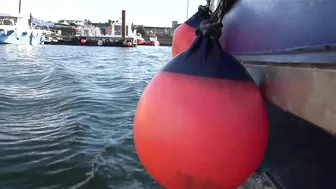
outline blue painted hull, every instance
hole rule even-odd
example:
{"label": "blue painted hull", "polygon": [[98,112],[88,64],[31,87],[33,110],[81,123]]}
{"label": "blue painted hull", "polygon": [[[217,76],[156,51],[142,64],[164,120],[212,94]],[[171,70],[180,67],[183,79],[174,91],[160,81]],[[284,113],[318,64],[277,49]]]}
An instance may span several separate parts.
{"label": "blue painted hull", "polygon": [[334,24],[336,0],[242,0],[232,10],[229,14],[224,17],[223,22],[224,26],[222,30],[222,36],[220,40],[223,47],[234,54],[239,53],[252,53],[268,51],[276,51],[285,49],[321,45],[332,44],[336,44],[336,24]]}
{"label": "blue painted hull", "polygon": [[17,36],[13,30],[9,30],[6,34],[3,30],[0,30],[0,44],[14,44],[33,45],[40,45],[44,44],[44,37],[39,33],[34,34],[34,32],[22,32],[22,33],[17,39]]}
{"label": "blue painted hull", "polygon": [[[334,25],[336,0],[241,0],[223,20],[223,27],[220,42],[223,47],[234,55],[247,69],[260,87],[260,90],[266,101],[277,106],[269,105],[270,135],[268,146],[264,159],[257,172],[257,176],[254,182],[259,187],[261,182],[264,188],[291,189],[324,189],[335,188],[336,153],[332,153],[336,147],[335,102],[334,96],[335,92],[336,78],[335,66],[336,62],[336,23]],[[310,122],[305,122],[302,118]]]}

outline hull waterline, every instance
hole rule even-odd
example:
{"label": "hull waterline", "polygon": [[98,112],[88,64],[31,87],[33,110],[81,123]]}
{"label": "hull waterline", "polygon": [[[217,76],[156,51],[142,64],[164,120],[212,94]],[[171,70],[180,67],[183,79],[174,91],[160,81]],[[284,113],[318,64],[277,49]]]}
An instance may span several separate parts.
{"label": "hull waterline", "polygon": [[0,31],[0,44],[11,44],[30,45],[40,45],[44,44],[44,37],[42,34],[42,32],[35,32],[35,35],[33,31],[24,32],[23,31],[21,35],[16,35],[14,30],[11,31],[6,31],[8,32]]}

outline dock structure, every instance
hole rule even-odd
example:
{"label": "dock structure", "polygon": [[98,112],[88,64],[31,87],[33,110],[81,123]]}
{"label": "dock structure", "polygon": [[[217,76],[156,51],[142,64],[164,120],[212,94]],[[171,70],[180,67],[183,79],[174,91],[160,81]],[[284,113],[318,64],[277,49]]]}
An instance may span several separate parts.
{"label": "dock structure", "polygon": [[[137,40],[136,35],[132,30],[132,24],[126,24],[126,11],[122,10],[122,23],[114,22],[106,29],[106,35],[97,34],[95,31],[93,35],[84,35],[89,32],[80,32],[75,36],[58,36],[58,40],[46,40],[44,44],[63,45],[70,45],[93,46],[102,46],[125,47],[137,47]],[[86,28],[80,27],[79,30],[86,31]]]}
{"label": "dock structure", "polygon": [[45,41],[45,44],[58,45],[70,45],[91,46],[101,46],[120,47],[135,47],[136,45],[135,40],[132,38],[125,37],[124,39],[120,37],[104,36],[59,36],[57,40],[47,41]]}

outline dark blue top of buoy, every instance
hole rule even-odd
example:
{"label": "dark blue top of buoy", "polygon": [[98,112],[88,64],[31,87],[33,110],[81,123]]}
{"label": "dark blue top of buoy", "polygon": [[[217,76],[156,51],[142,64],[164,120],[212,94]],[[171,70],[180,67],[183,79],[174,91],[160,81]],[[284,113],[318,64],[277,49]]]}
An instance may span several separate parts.
{"label": "dark blue top of buoy", "polygon": [[242,64],[231,55],[223,50],[218,40],[210,38],[210,36],[201,36],[203,35],[197,37],[195,41],[187,51],[181,53],[172,59],[163,69],[163,71],[183,74],[213,78],[232,80],[248,81],[252,81],[251,77]]}
{"label": "dark blue top of buoy", "polygon": [[193,28],[197,28],[200,24],[203,21],[207,19],[210,19],[210,14],[206,10],[199,8],[197,12],[190,18],[186,21],[185,20],[185,24],[186,24],[191,27]]}

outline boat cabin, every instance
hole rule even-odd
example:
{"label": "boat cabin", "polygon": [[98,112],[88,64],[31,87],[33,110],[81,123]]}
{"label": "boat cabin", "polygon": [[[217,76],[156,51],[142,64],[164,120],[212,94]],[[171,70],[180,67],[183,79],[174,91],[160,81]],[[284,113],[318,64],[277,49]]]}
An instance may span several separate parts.
{"label": "boat cabin", "polygon": [[28,26],[29,22],[29,17],[27,17],[17,14],[12,14],[0,13],[0,26]]}
{"label": "boat cabin", "polygon": [[[122,35],[122,23],[120,22],[115,22],[111,24],[111,31],[106,34],[113,36],[111,37],[121,37]],[[132,30],[132,25],[128,23],[127,25],[126,23],[126,36],[129,37],[135,37],[135,35]]]}

